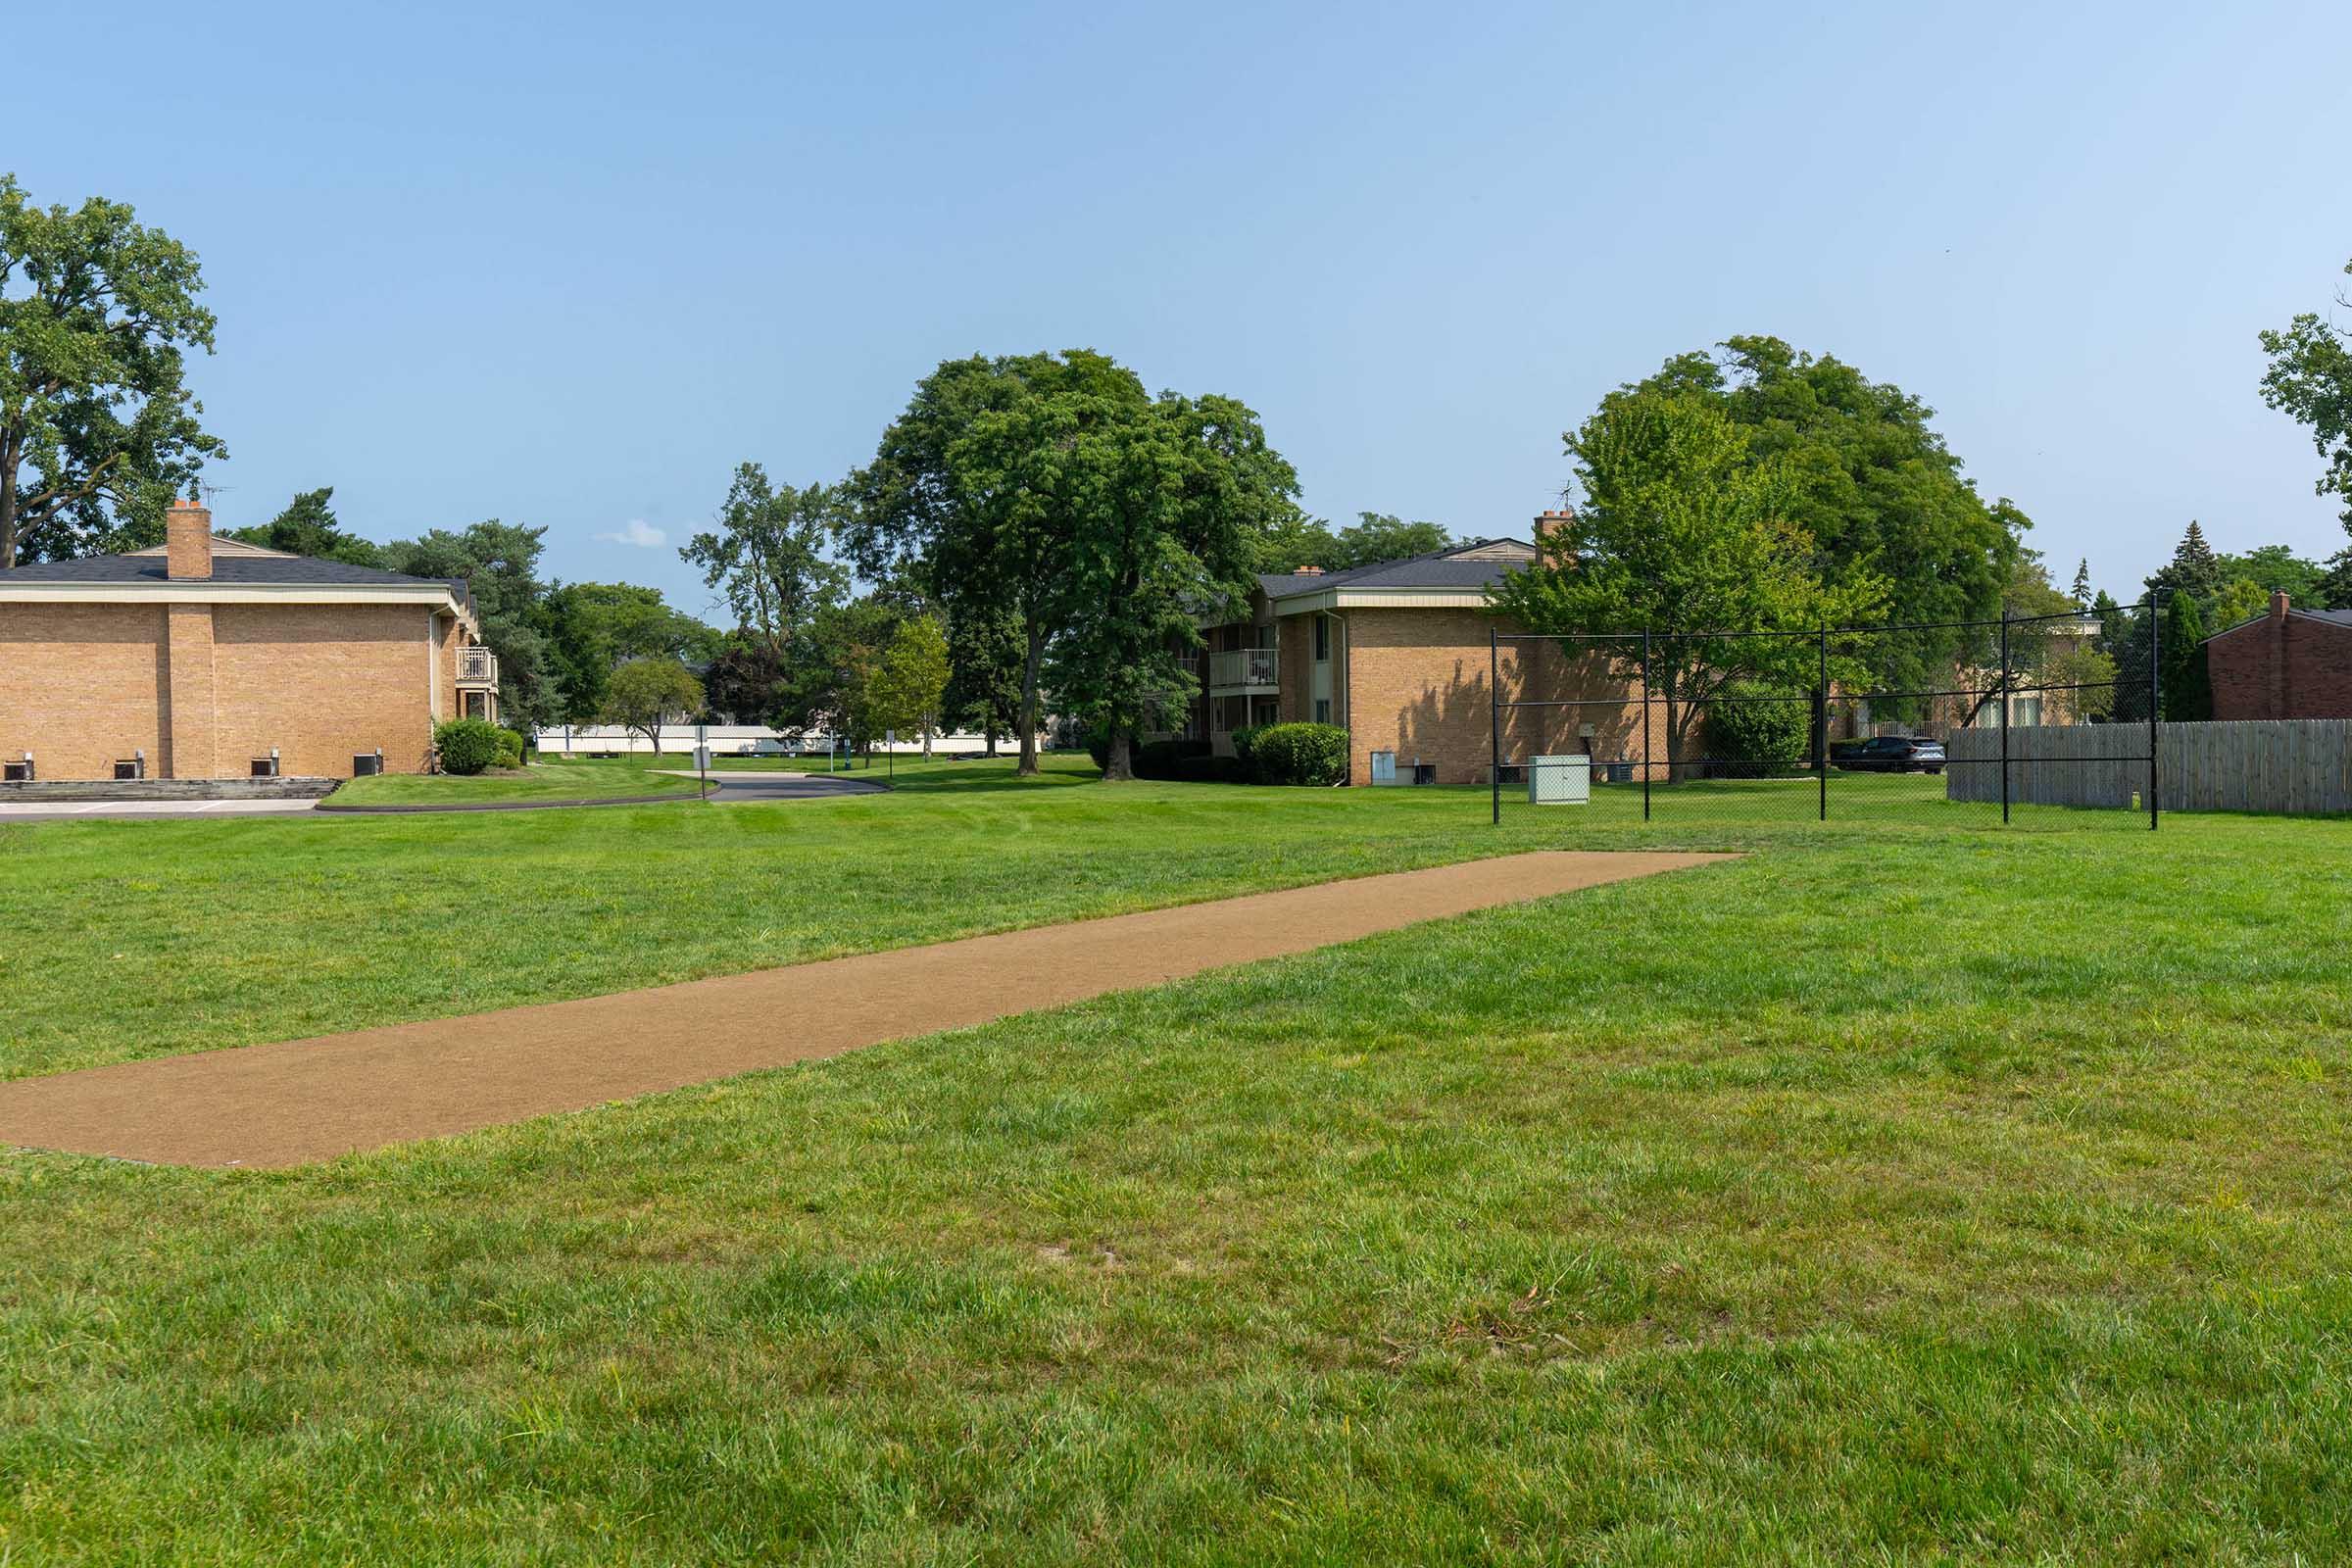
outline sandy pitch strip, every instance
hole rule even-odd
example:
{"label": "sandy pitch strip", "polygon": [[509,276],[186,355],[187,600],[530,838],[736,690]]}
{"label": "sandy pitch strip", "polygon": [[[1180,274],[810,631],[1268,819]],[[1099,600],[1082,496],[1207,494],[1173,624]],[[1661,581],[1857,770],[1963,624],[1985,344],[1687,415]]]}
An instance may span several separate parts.
{"label": "sandy pitch strip", "polygon": [[454,1134],[840,1054],[883,1041],[981,1024],[1004,1016],[1178,979],[1212,968],[1289,955],[1468,911],[1733,858],[1704,854],[1540,852],[1041,927],[616,994],[302,1040],[174,1056],[0,1083],[0,1144],[198,1166],[289,1166],[416,1139]]}

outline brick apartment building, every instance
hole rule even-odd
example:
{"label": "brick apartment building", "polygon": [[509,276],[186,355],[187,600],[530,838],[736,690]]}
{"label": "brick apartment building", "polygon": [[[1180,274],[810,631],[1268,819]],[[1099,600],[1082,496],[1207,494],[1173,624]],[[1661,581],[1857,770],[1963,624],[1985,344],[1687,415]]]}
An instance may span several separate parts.
{"label": "brick apartment building", "polygon": [[10,779],[240,778],[272,771],[288,776],[350,777],[380,752],[385,771],[422,771],[430,765],[434,723],[463,714],[497,717],[497,662],[478,643],[479,621],[466,585],[295,556],[213,536],[208,510],[185,502],[169,512],[166,546],[122,555],[31,564],[0,572],[0,758]]}
{"label": "brick apartment building", "polygon": [[[1186,733],[1228,756],[1234,729],[1281,721],[1321,721],[1350,731],[1349,782],[1370,783],[1373,753],[1393,752],[1399,781],[1411,782],[1418,764],[1440,783],[1486,783],[1491,757],[1490,629],[1519,630],[1487,610],[1487,590],[1508,572],[1534,562],[1538,549],[1527,541],[1499,538],[1472,541],[1428,555],[1338,571],[1309,570],[1259,576],[1245,619],[1202,626],[1201,686]],[[1505,644],[1499,656],[1499,688],[1505,700],[1592,700],[1592,708],[1506,710],[1501,743],[1506,762],[1540,755],[1585,754],[1608,762],[1642,756],[1641,710],[1633,693],[1595,661],[1570,661],[1553,644]],[[1662,713],[1656,716],[1650,756],[1665,757]],[[1566,515],[1546,513],[1535,519],[1539,535]]]}
{"label": "brick apartment building", "polygon": [[2218,720],[2317,719],[2352,718],[2352,611],[2296,610],[2284,592],[2274,592],[2268,613],[2214,634],[2203,643],[2213,694],[2214,717]]}

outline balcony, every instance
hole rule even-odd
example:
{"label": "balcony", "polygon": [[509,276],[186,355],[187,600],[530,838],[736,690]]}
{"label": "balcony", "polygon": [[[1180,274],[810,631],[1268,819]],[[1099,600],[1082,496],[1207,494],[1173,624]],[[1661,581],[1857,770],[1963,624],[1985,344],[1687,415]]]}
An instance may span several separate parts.
{"label": "balcony", "polygon": [[1278,653],[1273,647],[1213,652],[1207,655],[1207,685],[1212,693],[1274,690],[1278,683]]}
{"label": "balcony", "polygon": [[462,690],[495,690],[498,685],[498,662],[496,658],[485,646],[466,646],[458,650],[457,686]]}

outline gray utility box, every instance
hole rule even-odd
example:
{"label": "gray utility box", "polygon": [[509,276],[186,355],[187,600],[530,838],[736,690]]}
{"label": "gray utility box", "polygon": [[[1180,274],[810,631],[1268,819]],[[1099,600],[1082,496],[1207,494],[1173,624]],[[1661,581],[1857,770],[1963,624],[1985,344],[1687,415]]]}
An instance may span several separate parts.
{"label": "gray utility box", "polygon": [[1582,755],[1538,757],[1530,760],[1527,765],[1529,800],[1534,805],[1562,804],[1589,804],[1591,799],[1591,758]]}

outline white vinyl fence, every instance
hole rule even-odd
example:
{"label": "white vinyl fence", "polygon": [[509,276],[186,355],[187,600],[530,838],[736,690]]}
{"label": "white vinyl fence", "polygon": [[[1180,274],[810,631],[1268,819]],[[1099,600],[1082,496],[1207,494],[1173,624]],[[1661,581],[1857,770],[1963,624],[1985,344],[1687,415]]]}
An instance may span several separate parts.
{"label": "white vinyl fence", "polygon": [[[714,755],[785,755],[825,757],[832,748],[832,737],[820,731],[787,735],[765,726],[709,724],[699,728]],[[533,731],[536,747],[543,754],[612,753],[643,756],[657,751],[644,735],[613,725],[554,725]],[[662,726],[659,753],[690,755],[697,745],[698,726],[690,721]],[[950,732],[931,737],[934,753],[976,754],[985,750],[985,738],[977,733]],[[920,737],[902,736],[890,744],[875,739],[872,751],[917,756],[924,750]],[[1000,736],[999,752],[1008,754],[1018,749],[1013,737]]]}
{"label": "white vinyl fence", "polygon": [[[2161,808],[2166,810],[2225,810],[2291,814],[2352,811],[2352,719],[2162,723],[2158,780]],[[2132,808],[2148,786],[2148,729],[2144,722],[2072,726],[2014,726],[2009,730],[2010,799],[2018,803]],[[1948,800],[1996,803],[2001,797],[2001,736],[1997,727],[1954,730],[1946,739],[1948,756],[1957,763],[1945,774]]]}

